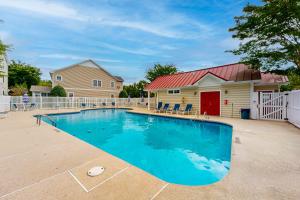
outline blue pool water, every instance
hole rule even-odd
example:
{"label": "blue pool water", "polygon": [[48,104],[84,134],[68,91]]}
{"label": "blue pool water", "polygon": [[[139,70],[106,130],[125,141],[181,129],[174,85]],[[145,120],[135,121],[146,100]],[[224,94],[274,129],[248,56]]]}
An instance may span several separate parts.
{"label": "blue pool water", "polygon": [[[224,177],[228,172],[230,167],[231,149],[232,127],[224,124],[219,123],[203,122],[154,116],[129,113],[122,109],[100,109],[96,110],[83,111],[79,113],[67,114],[51,115],[51,118],[57,123],[57,127],[68,133],[132,164],[167,182],[171,183],[187,185],[206,185],[216,182]],[[42,119],[47,122],[46,118]]]}

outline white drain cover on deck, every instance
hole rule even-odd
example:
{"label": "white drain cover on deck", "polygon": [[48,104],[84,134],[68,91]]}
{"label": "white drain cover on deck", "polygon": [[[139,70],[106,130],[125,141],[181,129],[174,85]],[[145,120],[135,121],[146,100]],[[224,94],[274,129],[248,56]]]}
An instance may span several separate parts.
{"label": "white drain cover on deck", "polygon": [[97,176],[103,173],[104,171],[104,167],[100,166],[96,166],[92,168],[87,172],[88,175],[92,177]]}

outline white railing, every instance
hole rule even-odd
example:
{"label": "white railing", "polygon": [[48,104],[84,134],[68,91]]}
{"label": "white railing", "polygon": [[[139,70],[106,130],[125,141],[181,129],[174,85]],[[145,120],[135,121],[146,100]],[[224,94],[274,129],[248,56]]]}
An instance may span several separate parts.
{"label": "white railing", "polygon": [[296,126],[300,128],[300,90],[295,90],[288,93],[288,100],[287,115],[288,121]]}
{"label": "white railing", "polygon": [[[143,98],[107,98],[85,97],[29,97],[29,101],[24,104],[22,96],[12,96],[10,100],[10,110],[17,110],[42,109],[52,109],[75,108],[87,108],[110,107],[132,107],[130,106],[139,107],[147,107],[147,98],[141,99]],[[150,104],[154,104],[154,98],[151,98]]]}

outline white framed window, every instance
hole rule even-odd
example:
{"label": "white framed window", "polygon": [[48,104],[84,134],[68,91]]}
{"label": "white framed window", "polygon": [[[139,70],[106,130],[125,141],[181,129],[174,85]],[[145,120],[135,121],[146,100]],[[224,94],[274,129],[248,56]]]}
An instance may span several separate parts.
{"label": "white framed window", "polygon": [[102,81],[100,80],[93,80],[92,82],[92,86],[95,87],[102,87]]}
{"label": "white framed window", "polygon": [[68,92],[68,97],[74,97],[74,92]]}
{"label": "white framed window", "polygon": [[111,81],[111,88],[115,88],[115,82],[113,81]]}
{"label": "white framed window", "polygon": [[174,89],[172,90],[168,90],[167,93],[172,95],[175,94],[180,94],[181,92],[181,90],[179,89]]}
{"label": "white framed window", "polygon": [[62,81],[62,76],[60,75],[56,75],[56,81]]}

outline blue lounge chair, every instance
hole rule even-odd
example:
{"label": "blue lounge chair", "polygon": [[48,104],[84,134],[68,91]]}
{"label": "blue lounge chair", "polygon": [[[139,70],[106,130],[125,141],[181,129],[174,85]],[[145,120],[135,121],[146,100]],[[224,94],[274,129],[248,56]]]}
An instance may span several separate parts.
{"label": "blue lounge chair", "polygon": [[166,103],[161,111],[160,109],[159,112],[167,112],[167,111],[169,107],[169,103]]}
{"label": "blue lounge chair", "polygon": [[185,113],[190,114],[192,109],[192,104],[187,104],[185,109],[180,112],[180,113],[185,114]]}
{"label": "blue lounge chair", "polygon": [[[163,102],[162,104],[162,102],[158,102],[157,108],[155,108],[155,112],[159,112],[162,107]],[[148,104],[147,103],[147,105],[148,105]]]}
{"label": "blue lounge chair", "polygon": [[173,112],[177,113],[178,113],[178,112],[180,108],[180,104],[174,104],[174,105],[173,109],[168,111],[170,113],[175,113]]}

